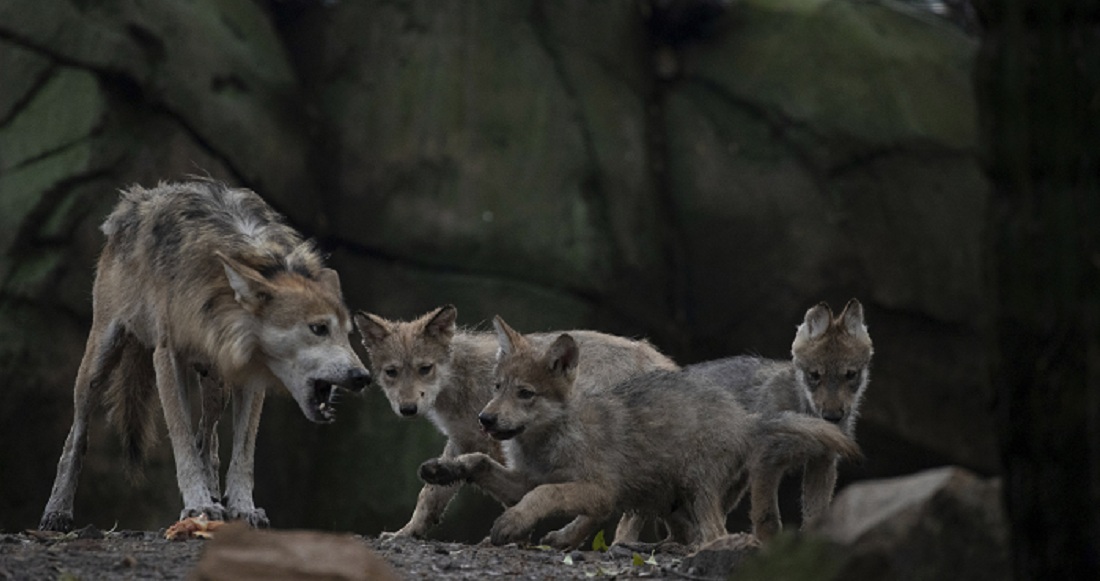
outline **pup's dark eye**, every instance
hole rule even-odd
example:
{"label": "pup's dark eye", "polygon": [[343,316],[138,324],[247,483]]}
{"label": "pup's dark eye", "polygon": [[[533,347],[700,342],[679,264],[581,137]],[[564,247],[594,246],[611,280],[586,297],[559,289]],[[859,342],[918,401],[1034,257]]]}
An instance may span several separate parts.
{"label": "pup's dark eye", "polygon": [[426,364],[420,366],[418,370],[421,376],[427,376],[432,372],[433,368],[433,364]]}
{"label": "pup's dark eye", "polygon": [[396,367],[386,367],[383,371],[388,378],[396,378],[398,374],[398,371]]}
{"label": "pup's dark eye", "polygon": [[497,382],[494,386],[494,390],[496,391],[500,391],[501,389],[501,383]]}
{"label": "pup's dark eye", "polygon": [[858,374],[859,373],[855,370],[847,370],[845,374],[845,378],[848,380],[852,380],[856,378]]}
{"label": "pup's dark eye", "polygon": [[821,373],[817,371],[811,371],[807,374],[811,382],[816,382],[820,381],[821,377]]}
{"label": "pup's dark eye", "polygon": [[517,391],[517,396],[519,399],[526,400],[533,398],[536,394],[532,389],[522,388]]}
{"label": "pup's dark eye", "polygon": [[315,335],[319,337],[324,337],[329,335],[329,328],[326,324],[320,323],[316,323],[314,324],[310,324],[309,327],[310,331]]}

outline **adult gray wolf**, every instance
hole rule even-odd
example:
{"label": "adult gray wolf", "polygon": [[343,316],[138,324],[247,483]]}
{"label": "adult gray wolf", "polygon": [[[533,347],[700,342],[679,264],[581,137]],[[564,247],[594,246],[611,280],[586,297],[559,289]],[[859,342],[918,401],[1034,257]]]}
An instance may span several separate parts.
{"label": "adult gray wolf", "polygon": [[[153,435],[155,409],[160,403],[170,436],[183,503],[181,518],[205,513],[210,519],[242,519],[257,527],[268,525],[267,514],[253,503],[253,464],[255,440],[266,388],[280,385],[290,392],[309,421],[332,422],[338,388],[362,390],[370,378],[348,341],[352,321],[342,299],[338,273],[323,266],[320,254],[255,193],[202,178],[145,189],[136,186],[122,193],[119,203],[101,227],[106,237],[93,288],[93,320],[74,388],[74,420],[59,460],[56,478],[39,527],[46,530],[69,530],[73,520],[73,500],[86,446],[90,414],[98,400],[106,403],[109,419],[119,428],[132,465],[140,460]],[[232,398],[234,443],[223,497],[219,489],[216,426],[228,396]],[[202,411],[196,435],[192,421],[190,391],[199,391]]]}

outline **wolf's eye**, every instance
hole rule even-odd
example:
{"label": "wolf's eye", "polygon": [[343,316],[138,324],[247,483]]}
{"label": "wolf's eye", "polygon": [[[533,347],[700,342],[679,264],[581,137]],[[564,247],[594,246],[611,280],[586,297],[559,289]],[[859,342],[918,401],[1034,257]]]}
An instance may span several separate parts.
{"label": "wolf's eye", "polygon": [[501,383],[497,382],[496,384],[495,382],[494,389],[496,391],[500,391],[501,389]]}
{"label": "wolf's eye", "polygon": [[398,374],[398,371],[396,367],[386,367],[383,371],[385,375],[389,378],[396,378]]}
{"label": "wolf's eye", "polygon": [[315,335],[319,337],[324,337],[329,335],[329,329],[328,325],[321,323],[315,323],[309,325],[310,331]]}
{"label": "wolf's eye", "polygon": [[845,378],[850,381],[856,378],[858,373],[856,370],[847,370],[845,374]]}
{"label": "wolf's eye", "polygon": [[426,364],[419,367],[418,371],[421,376],[427,376],[432,372],[433,368],[433,364]]}
{"label": "wolf's eye", "polygon": [[518,398],[524,400],[528,400],[534,397],[536,394],[533,390],[525,388],[518,389],[517,396]]}
{"label": "wolf's eye", "polygon": [[821,377],[821,373],[817,371],[810,371],[808,374],[810,381],[815,383],[820,381]]}

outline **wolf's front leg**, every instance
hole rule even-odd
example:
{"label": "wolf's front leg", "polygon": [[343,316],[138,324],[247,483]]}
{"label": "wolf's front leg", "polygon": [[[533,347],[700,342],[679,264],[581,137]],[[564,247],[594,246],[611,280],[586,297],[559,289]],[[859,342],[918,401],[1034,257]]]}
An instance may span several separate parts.
{"label": "wolf's front leg", "polygon": [[[384,539],[391,539],[395,537],[411,536],[421,538],[426,534],[429,529],[439,523],[447,507],[458,491],[460,487],[456,482],[449,485],[425,484],[419,494],[415,509],[408,523],[396,532],[385,532],[380,536]],[[441,458],[446,459],[452,459],[458,456],[458,448],[450,438],[443,451]]]}
{"label": "wolf's front leg", "polygon": [[560,529],[548,533],[540,540],[541,544],[564,550],[575,549],[583,545],[586,540],[596,531],[600,524],[600,520],[586,515],[580,515],[568,524]]}
{"label": "wolf's front leg", "polygon": [[190,402],[184,388],[189,384],[185,373],[192,371],[185,366],[172,348],[164,341],[154,349],[153,358],[157,387],[172,445],[179,488],[183,498],[184,508],[181,512],[181,519],[204,514],[211,520],[224,519],[224,508],[208,487],[205,471],[192,434]]}
{"label": "wolf's front leg", "polygon": [[462,481],[473,483],[506,506],[515,505],[531,489],[531,485],[521,474],[508,469],[486,454],[478,452],[460,455],[452,459],[440,458],[429,460],[421,464],[419,471],[420,478],[429,484],[448,485]]}
{"label": "wolf's front leg", "polygon": [[255,443],[265,394],[264,385],[247,385],[234,388],[233,397],[234,434],[232,456],[226,479],[226,495],[228,511],[227,518],[244,520],[254,527],[268,527],[269,523],[265,510],[255,507],[253,499],[254,464]]}
{"label": "wolf's front leg", "polygon": [[494,522],[490,535],[491,542],[497,546],[526,539],[537,523],[547,517],[561,515],[584,515],[590,519],[582,522],[580,527],[571,531],[575,533],[606,518],[614,508],[614,500],[610,491],[614,487],[605,483],[579,482],[569,482],[556,484],[545,484],[535,487],[516,504],[507,510]]}

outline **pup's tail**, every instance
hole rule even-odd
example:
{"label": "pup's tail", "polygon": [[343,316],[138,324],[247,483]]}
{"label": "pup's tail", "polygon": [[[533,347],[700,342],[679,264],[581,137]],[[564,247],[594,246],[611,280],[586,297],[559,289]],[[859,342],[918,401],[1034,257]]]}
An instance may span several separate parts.
{"label": "pup's tail", "polygon": [[753,466],[769,469],[778,469],[783,470],[802,465],[811,460],[825,458],[834,455],[846,460],[857,460],[863,457],[858,445],[841,431],[836,425],[816,417],[792,412],[783,412],[773,416],[762,418],[758,426],[759,443],[754,450]]}
{"label": "pup's tail", "polygon": [[109,375],[104,396],[108,419],[119,431],[127,459],[125,470],[131,480],[140,481],[142,477],[141,464],[148,450],[156,439],[155,413],[160,404],[156,388],[152,351],[139,343],[135,337],[127,336],[123,341],[122,351],[117,365]]}

